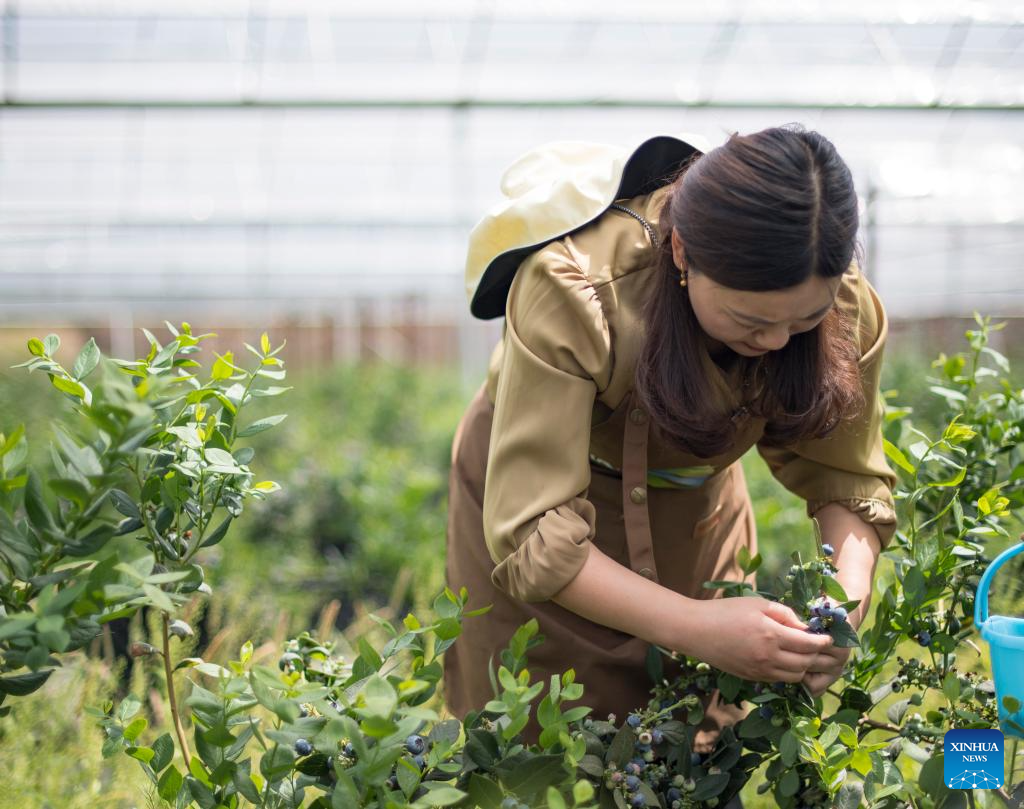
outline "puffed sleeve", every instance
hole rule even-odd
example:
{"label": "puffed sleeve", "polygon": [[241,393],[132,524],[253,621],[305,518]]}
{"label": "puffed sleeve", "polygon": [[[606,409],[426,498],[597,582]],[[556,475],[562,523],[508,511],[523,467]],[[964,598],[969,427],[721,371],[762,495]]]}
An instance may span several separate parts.
{"label": "puffed sleeve", "polygon": [[596,290],[560,242],[554,242],[529,256],[516,272],[507,300],[504,343],[496,392],[483,502],[484,533],[489,553],[496,565],[491,578],[496,587],[522,601],[548,600],[574,578],[584,564],[595,531],[596,513],[586,494],[590,484],[589,449],[592,411],[596,395],[610,383],[611,349],[609,330]]}
{"label": "puffed sleeve", "polygon": [[844,276],[836,304],[855,326],[861,352],[859,366],[866,405],[857,418],[843,423],[825,438],[803,441],[784,447],[768,447],[758,443],[758,451],[766,461],[773,474],[787,489],[806,500],[808,516],[812,516],[827,503],[838,502],[876,528],[883,549],[889,544],[896,529],[896,516],[892,491],[897,479],[886,461],[881,428],[884,420],[884,402],[879,391],[880,370],[888,328],[886,313],[876,292],[854,263]]}

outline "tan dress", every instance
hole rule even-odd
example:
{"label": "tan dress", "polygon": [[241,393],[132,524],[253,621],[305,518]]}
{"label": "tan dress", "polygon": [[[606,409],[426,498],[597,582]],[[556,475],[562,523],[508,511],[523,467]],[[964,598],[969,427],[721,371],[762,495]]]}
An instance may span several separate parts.
{"label": "tan dress", "polygon": [[[596,717],[646,706],[651,684],[645,669],[648,642],[587,620],[549,600],[580,571],[591,543],[620,564],[690,598],[715,598],[722,592],[701,588],[704,580],[744,578],[734,558],[741,545],[756,553],[755,524],[739,458],[762,437],[764,421],[741,415],[733,450],[710,459],[685,454],[663,441],[634,396],[634,375],[643,339],[641,312],[645,293],[654,278],[655,251],[643,226],[627,213],[612,209],[589,225],[532,253],[520,266],[508,295],[504,335],[493,354],[488,375],[464,414],[454,439],[450,477],[446,575],[451,588],[468,587],[472,607],[494,604],[489,614],[465,620],[463,634],[445,656],[445,694],[449,709],[459,718],[494,697],[487,670],[518,626],[535,616],[546,641],[529,653],[529,668],[535,680],[574,668]],[[836,303],[853,321],[860,339],[862,377],[867,404],[859,421],[843,425],[825,439],[800,442],[784,449],[757,447],[779,481],[807,501],[808,515],[830,502],[839,502],[873,524],[885,546],[896,528],[891,490],[896,481],[885,460],[880,428],[884,406],[878,393],[878,376],[888,322],[877,296],[854,263],[844,276]],[[728,408],[742,405],[743,379],[718,367],[705,353],[705,369]],[[668,189],[620,202],[657,227],[660,209]],[[701,740],[712,742],[722,726],[737,721],[744,713],[731,706],[711,707]],[[673,470],[686,488],[663,488],[657,483],[657,470]],[[531,723],[526,736],[534,739],[538,727]]]}

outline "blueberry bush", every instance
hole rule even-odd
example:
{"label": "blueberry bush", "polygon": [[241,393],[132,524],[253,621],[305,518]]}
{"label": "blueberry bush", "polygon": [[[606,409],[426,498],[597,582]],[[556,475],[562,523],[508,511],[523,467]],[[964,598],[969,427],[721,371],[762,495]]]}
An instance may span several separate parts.
{"label": "blueberry bush", "polygon": [[[900,527],[880,563],[870,617],[856,632],[846,619],[855,606],[834,577],[833,550],[817,537],[813,554],[797,553],[772,581],[705,583],[728,597],[755,595],[784,602],[816,631],[853,650],[843,676],[820,698],[799,684],[749,682],[666,649],[650,649],[651,699],[625,717],[594,717],[572,670],[536,683],[529,673],[529,650],[544,640],[535,621],[519,627],[491,671],[494,699],[459,721],[444,716],[440,658],[462,632],[468,593],[443,590],[427,609],[398,622],[378,618],[377,642],[362,636],[346,656],[331,641],[305,632],[285,642],[276,668],[254,664],[251,642],[225,664],[174,654],[174,640],[193,631],[178,616],[187,599],[211,598],[196,551],[222,540],[246,501],[276,491],[276,483],[253,483],[252,452],[234,443],[284,418],[240,419],[252,399],[280,394],[283,364],[264,335],[249,371],[225,353],[201,382],[194,359],[204,335],[193,337],[187,325],[142,361],[102,361],[90,343],[69,372],[56,362],[57,338],[31,342],[28,367],[47,371],[55,388],[73,400],[80,425],[57,429],[50,472],[24,471],[24,434],[0,438],[0,589],[0,699],[16,698],[40,686],[64,653],[93,638],[101,623],[143,608],[159,614],[161,633],[132,652],[165,669],[173,728],[150,728],[142,699],[132,696],[93,708],[105,755],[136,758],[159,801],[177,807],[380,807],[480,806],[489,809],[722,806],[758,774],[758,792],[781,807],[952,807],[1021,800],[1017,743],[1011,740],[1007,783],[997,791],[948,790],[942,778],[942,735],[950,728],[1002,728],[1010,739],[1022,730],[1021,706],[1008,699],[1003,723],[972,624],[975,589],[987,562],[1018,533],[1024,475],[1022,391],[1010,384],[1008,360],[989,345],[993,324],[980,316],[965,351],[937,359],[929,383],[942,423],[926,432],[909,408],[889,407],[885,428],[887,454],[899,474]],[[710,754],[692,750],[705,699],[716,689],[726,701],[751,707],[743,721],[723,731]],[[524,742],[523,731],[532,715],[542,730],[536,743]],[[760,570],[762,558],[739,557],[744,573]],[[175,702],[176,676],[189,696]],[[98,366],[101,378],[89,388],[84,380]]]}

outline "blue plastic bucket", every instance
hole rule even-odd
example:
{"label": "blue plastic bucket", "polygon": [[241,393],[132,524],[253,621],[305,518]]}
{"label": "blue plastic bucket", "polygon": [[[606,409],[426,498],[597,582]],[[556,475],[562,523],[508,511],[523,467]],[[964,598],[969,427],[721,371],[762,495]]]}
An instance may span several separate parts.
{"label": "blue plastic bucket", "polygon": [[998,568],[1011,558],[1024,552],[1024,543],[1017,543],[995,558],[983,575],[979,583],[976,597],[974,621],[982,636],[990,645],[993,676],[997,698],[1001,728],[1004,734],[1024,738],[1024,707],[1013,713],[1006,710],[1002,701],[1005,696],[1013,697],[1024,706],[1024,619],[988,614],[988,593],[991,582]]}

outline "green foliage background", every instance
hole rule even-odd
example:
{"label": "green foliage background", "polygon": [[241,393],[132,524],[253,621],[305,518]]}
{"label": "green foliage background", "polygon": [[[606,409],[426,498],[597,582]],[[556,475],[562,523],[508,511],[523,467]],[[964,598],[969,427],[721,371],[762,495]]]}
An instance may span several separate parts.
{"label": "green foliage background", "polygon": [[[407,369],[382,365],[292,371],[288,382],[296,388],[281,400],[290,417],[283,424],[251,439],[262,469],[280,483],[284,491],[248,508],[224,544],[205,550],[204,562],[215,594],[205,619],[206,645],[195,649],[204,659],[222,661],[251,636],[267,661],[277,655],[282,640],[307,628],[333,624],[348,628],[348,638],[367,630],[367,612],[396,615],[424,606],[443,584],[447,480],[451,443],[458,420],[474,391],[461,385],[456,371]],[[101,760],[98,730],[82,710],[114,692],[122,662],[110,662],[97,642],[90,658],[80,653],[39,692],[15,703],[12,714],[0,722],[0,755],[5,775],[0,781],[0,805],[14,807],[143,807],[149,787],[136,765],[123,756]],[[759,574],[771,578],[787,569],[791,551],[812,552],[814,541],[802,502],[777,485],[753,452],[743,462],[755,509],[764,564]],[[44,375],[8,369],[23,356],[0,361],[0,432],[25,422],[29,438],[30,464],[44,462],[52,415],[67,404],[52,391]],[[929,413],[939,410],[924,378],[931,358],[903,353],[888,358],[882,384],[900,404],[915,407],[915,421],[930,430]],[[157,666],[135,666],[129,690],[143,694],[159,681]],[[772,806],[771,797],[754,795],[758,777],[744,789],[745,806]],[[141,619],[133,621],[133,638],[143,639]]]}

